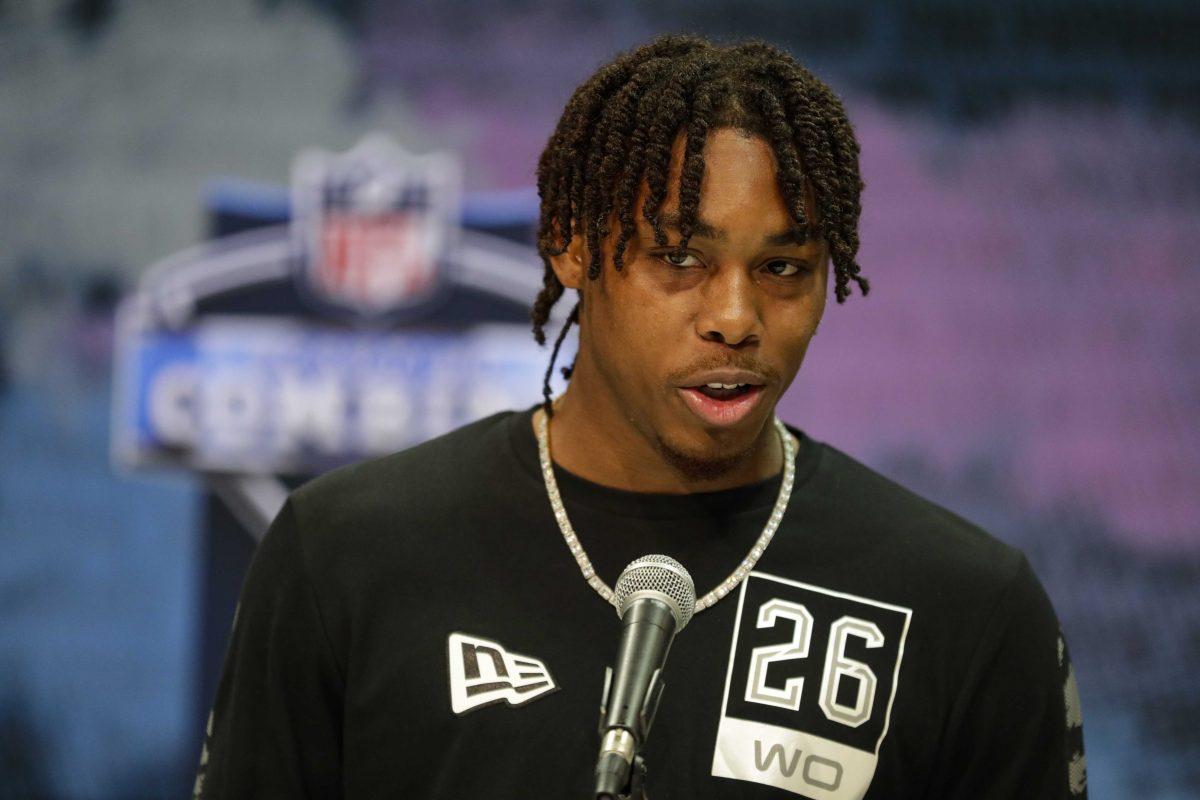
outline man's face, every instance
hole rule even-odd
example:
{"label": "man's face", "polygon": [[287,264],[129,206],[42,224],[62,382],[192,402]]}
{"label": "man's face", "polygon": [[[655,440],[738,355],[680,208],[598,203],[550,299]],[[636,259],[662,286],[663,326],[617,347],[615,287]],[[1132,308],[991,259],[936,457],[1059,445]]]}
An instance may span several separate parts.
{"label": "man's face", "polygon": [[[614,215],[600,279],[563,281],[582,290],[580,364],[590,360],[598,379],[588,392],[602,391],[613,410],[672,462],[697,476],[713,477],[742,462],[757,445],[779,399],[796,375],[825,308],[829,254],[823,241],[798,242],[785,236],[793,224],[776,179],[776,160],[767,140],[725,127],[710,131],[704,151],[705,165],[696,224],[685,259],[668,258],[682,237],[670,221],[679,204],[678,186],[683,154],[683,135],[675,140],[667,196],[659,214],[669,238],[667,246],[657,246],[641,210],[649,187],[643,182],[634,213],[637,229],[628,244],[621,273],[611,265],[617,227]],[[731,390],[709,388],[710,383],[747,384]],[[815,218],[810,197],[808,220]]]}

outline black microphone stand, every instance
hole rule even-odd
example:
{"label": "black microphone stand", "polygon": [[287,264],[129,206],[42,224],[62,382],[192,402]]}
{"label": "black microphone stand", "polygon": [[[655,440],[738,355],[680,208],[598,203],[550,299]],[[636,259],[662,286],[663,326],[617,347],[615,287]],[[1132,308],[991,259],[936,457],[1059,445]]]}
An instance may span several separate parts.
{"label": "black microphone stand", "polygon": [[645,787],[646,779],[646,768],[643,756],[639,754],[634,757],[630,772],[630,777],[626,787],[616,795],[603,794],[598,796],[598,800],[649,800]]}
{"label": "black microphone stand", "polygon": [[[646,790],[647,767],[640,747],[655,717],[661,698],[663,686],[660,671],[656,669],[637,716],[638,750],[634,755],[628,769],[628,777],[623,787],[615,794],[599,792],[591,796],[595,800],[649,800]],[[612,688],[613,668],[607,668],[601,706],[598,733],[602,737],[614,730],[609,724],[608,709]],[[615,754],[609,753],[596,767],[597,783],[601,782],[601,772],[615,773],[618,766]]]}
{"label": "black microphone stand", "polygon": [[641,754],[637,754],[632,765],[629,788],[629,794],[620,796],[620,800],[649,800],[645,790],[646,768],[644,759]]}
{"label": "black microphone stand", "polygon": [[645,787],[647,770],[644,758],[639,752],[634,757],[629,774],[629,778],[625,786],[615,795],[604,793],[597,795],[589,795],[597,800],[649,800]]}

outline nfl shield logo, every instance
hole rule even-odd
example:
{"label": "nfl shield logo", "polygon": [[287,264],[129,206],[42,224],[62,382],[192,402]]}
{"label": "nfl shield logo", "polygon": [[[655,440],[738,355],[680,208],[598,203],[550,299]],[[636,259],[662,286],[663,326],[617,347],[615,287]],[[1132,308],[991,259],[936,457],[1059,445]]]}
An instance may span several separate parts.
{"label": "nfl shield logo", "polygon": [[441,152],[417,157],[384,136],[371,136],[343,155],[309,150],[298,156],[293,172],[293,230],[302,289],[323,302],[346,308],[366,317],[378,317],[421,304],[439,288],[442,268],[454,243],[460,225],[461,167],[455,157]]}

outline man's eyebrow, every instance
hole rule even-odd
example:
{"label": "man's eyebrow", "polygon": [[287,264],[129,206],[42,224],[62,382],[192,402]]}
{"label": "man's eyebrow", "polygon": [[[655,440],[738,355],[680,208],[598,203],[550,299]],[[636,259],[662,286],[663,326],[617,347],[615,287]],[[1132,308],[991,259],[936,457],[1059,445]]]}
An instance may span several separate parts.
{"label": "man's eyebrow", "polygon": [[[767,246],[803,245],[806,240],[803,228],[797,227],[777,233],[767,235],[762,242]],[[728,241],[728,233],[724,230],[716,227],[700,219],[696,219],[693,225],[693,236],[723,242]],[[681,216],[677,211],[670,211],[662,214],[660,220],[664,228],[672,229],[678,232],[680,228]]]}

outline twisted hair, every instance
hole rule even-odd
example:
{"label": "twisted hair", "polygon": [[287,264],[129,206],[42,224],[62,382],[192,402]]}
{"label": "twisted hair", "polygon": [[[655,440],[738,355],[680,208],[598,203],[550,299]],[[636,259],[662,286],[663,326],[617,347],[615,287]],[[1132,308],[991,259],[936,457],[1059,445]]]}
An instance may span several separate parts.
{"label": "twisted hair", "polygon": [[[680,133],[686,135],[679,189],[679,258],[683,257],[695,224],[704,169],[703,149],[709,129],[732,127],[764,138],[771,145],[778,165],[777,179],[796,232],[802,239],[812,235],[826,240],[834,268],[836,301],[843,304],[853,280],[865,296],[870,288],[856,261],[862,182],[858,165],[859,146],[841,102],[828,86],[784,52],[759,38],[723,46],[692,34],[662,35],[639,48],[620,54],[575,90],[539,159],[537,173],[540,207],[537,246],[544,265],[543,284],[531,311],[533,336],[539,345],[545,344],[545,325],[564,288],[551,266],[551,258],[566,252],[574,234],[583,233],[589,254],[588,279],[598,279],[602,266],[602,242],[610,234],[609,219],[614,212],[620,226],[613,257],[615,269],[622,270],[627,243],[635,230],[634,205],[643,180],[649,190],[642,210],[659,247],[668,243],[658,215],[666,195],[672,145]],[[580,306],[576,304],[558,336],[543,385],[544,409],[552,416],[550,381],[558,351],[571,324],[578,321]],[[809,221],[805,205],[806,184],[813,190],[818,220]],[[572,366],[562,370],[569,379]]]}

